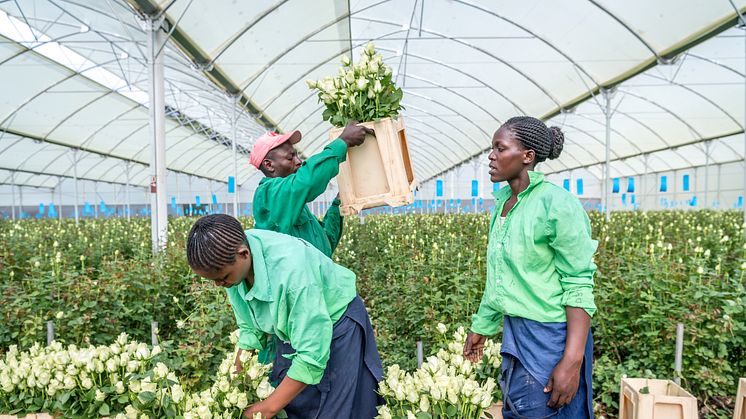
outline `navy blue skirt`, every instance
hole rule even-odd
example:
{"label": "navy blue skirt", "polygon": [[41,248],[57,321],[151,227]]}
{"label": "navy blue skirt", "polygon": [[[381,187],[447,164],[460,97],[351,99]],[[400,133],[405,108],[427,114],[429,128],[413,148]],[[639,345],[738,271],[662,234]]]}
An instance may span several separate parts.
{"label": "navy blue skirt", "polygon": [[[309,385],[284,408],[290,419],[316,419],[336,418],[373,419],[377,414],[377,406],[384,401],[376,393],[379,381],[383,379],[383,371],[370,320],[362,300],[358,295],[350,303],[342,317],[334,325],[329,360],[321,381],[316,385]],[[281,355],[296,353],[291,345],[275,338],[276,349],[274,366],[270,378],[271,382],[281,382],[285,377],[292,362]]]}
{"label": "navy blue skirt", "polygon": [[559,409],[554,409],[547,406],[552,394],[543,392],[552,371],[563,355],[566,336],[566,323],[543,323],[521,318],[505,316],[504,320],[503,343],[501,349],[503,359],[500,385],[503,391],[503,419],[593,419],[592,366],[593,338],[590,330],[584,352],[584,358],[580,373],[579,386],[576,394],[569,404]]}

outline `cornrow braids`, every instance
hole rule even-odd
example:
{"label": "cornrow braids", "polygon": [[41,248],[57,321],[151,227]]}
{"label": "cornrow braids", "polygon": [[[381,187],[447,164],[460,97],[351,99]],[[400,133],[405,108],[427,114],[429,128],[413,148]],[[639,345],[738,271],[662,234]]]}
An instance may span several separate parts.
{"label": "cornrow braids", "polygon": [[216,272],[226,266],[234,263],[236,259],[236,252],[241,244],[249,246],[243,229],[239,221],[231,216],[223,214],[214,214],[203,217],[196,221],[189,233],[187,241],[187,257],[189,265],[194,269],[211,272]]}
{"label": "cornrow braids", "polygon": [[564,143],[564,135],[560,128],[555,126],[548,128],[545,123],[536,118],[525,116],[512,117],[502,125],[509,129],[522,144],[528,149],[534,150],[537,162],[542,162],[548,159],[556,159],[561,153]]}

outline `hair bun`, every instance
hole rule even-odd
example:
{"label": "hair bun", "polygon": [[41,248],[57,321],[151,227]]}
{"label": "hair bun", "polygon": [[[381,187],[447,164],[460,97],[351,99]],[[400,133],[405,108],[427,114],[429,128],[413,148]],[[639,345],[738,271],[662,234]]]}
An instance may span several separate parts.
{"label": "hair bun", "polygon": [[549,127],[552,137],[552,141],[548,158],[553,160],[559,157],[563,149],[564,145],[564,134],[559,127],[555,126]]}

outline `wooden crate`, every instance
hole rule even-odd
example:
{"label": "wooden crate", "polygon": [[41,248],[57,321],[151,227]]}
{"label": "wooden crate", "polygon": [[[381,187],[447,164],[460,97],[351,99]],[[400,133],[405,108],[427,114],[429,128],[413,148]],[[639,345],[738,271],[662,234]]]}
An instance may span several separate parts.
{"label": "wooden crate", "polygon": [[[368,135],[363,145],[348,149],[346,161],[340,165],[340,170],[337,179],[339,187],[341,204],[340,209],[342,215],[350,215],[358,213],[364,209],[388,205],[394,207],[410,204],[414,202],[413,190],[416,184],[407,144],[403,119],[400,115],[397,119],[386,118],[379,121],[362,123],[360,124],[375,131],[375,136]],[[335,128],[330,133],[330,138],[338,138],[344,128]]]}
{"label": "wooden crate", "polygon": [[[681,387],[670,380],[647,379],[641,378],[623,378],[621,382],[619,409],[619,419],[698,419],[697,399]],[[640,391],[646,387],[648,391]]]}
{"label": "wooden crate", "polygon": [[[498,401],[485,410],[485,413],[489,413],[492,417],[494,419],[503,419],[502,411],[503,407],[503,403],[500,401]],[[488,417],[486,415],[482,415],[483,419]]]}
{"label": "wooden crate", "polygon": [[746,378],[740,378],[738,388],[735,407],[733,419],[746,419]]}

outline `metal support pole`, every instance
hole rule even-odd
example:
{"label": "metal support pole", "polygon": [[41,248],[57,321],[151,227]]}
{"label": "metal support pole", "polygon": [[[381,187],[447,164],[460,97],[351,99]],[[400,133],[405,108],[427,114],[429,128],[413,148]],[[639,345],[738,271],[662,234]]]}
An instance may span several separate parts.
{"label": "metal support pole", "polygon": [[49,320],[46,324],[47,328],[47,346],[50,346],[54,340],[54,325],[53,321]]}
{"label": "metal support pole", "polygon": [[94,198],[92,203],[93,203],[94,214],[94,218],[98,218],[98,207],[97,202],[99,198],[98,196],[97,187],[97,182],[94,181]]}
{"label": "metal support pole", "polygon": [[15,188],[15,172],[11,174],[11,188],[12,204],[11,208],[12,216],[12,220],[16,220],[16,215]]}
{"label": "metal support pole", "polygon": [[63,204],[62,197],[63,199],[62,188],[62,183],[64,179],[60,177],[57,188],[58,188],[59,201],[58,206],[58,215],[60,222],[62,219]]}
{"label": "metal support pole", "polygon": [[648,165],[649,155],[645,153],[644,158],[644,173],[640,183],[641,183],[640,188],[641,192],[640,203],[640,209],[644,210],[643,204],[647,193],[646,190],[647,183],[646,179],[648,175]]}
{"label": "metal support pole", "polygon": [[152,346],[154,346],[158,345],[158,322],[152,320],[151,325],[151,342]]}
{"label": "metal support pole", "polygon": [[22,185],[17,185],[17,186],[19,193],[19,217],[22,218],[23,216],[23,192]]}
{"label": "metal support pole", "polygon": [[604,197],[605,217],[607,223],[610,219],[609,179],[610,181],[610,151],[611,129],[611,118],[612,114],[611,105],[611,97],[613,93],[610,89],[603,89],[602,91],[605,99],[605,126],[606,130],[605,145],[605,157],[604,184]]}
{"label": "metal support pole", "polygon": [[151,140],[151,228],[153,253],[157,253],[166,248],[168,231],[167,208],[165,140],[165,93],[164,76],[163,51],[161,47],[165,41],[161,28],[162,18],[151,18],[144,23],[147,35],[149,82],[149,101]]}
{"label": "metal support pole", "polygon": [[74,215],[76,226],[79,222],[79,213],[78,204],[79,195],[77,171],[78,155],[77,156],[78,150],[74,148],[73,153],[73,162],[74,184]]}
{"label": "metal support pole", "polygon": [[675,362],[675,368],[674,381],[677,385],[680,384],[680,380],[682,367],[683,341],[684,329],[683,323],[677,323],[676,334]]}
{"label": "metal support pole", "polygon": [[424,356],[423,345],[422,341],[417,341],[416,344],[416,348],[417,366],[419,369],[422,365],[424,360]]}
{"label": "metal support pole", "polygon": [[710,156],[711,142],[705,142],[706,154],[705,173],[705,177],[704,202],[705,208],[709,207],[709,176]]}
{"label": "metal support pole", "polygon": [[[743,178],[743,182],[742,199],[746,201],[746,128],[744,131],[744,157]],[[742,29],[744,33],[744,47],[746,53],[746,20],[743,15],[739,13]],[[746,124],[746,76],[744,79],[744,119],[743,123]],[[745,235],[746,233],[746,208],[742,208],[743,212],[743,229]],[[746,54],[744,57],[744,67],[746,72]]]}
{"label": "metal support pole", "polygon": [[721,164],[717,164],[717,183],[716,198],[718,205],[718,207],[720,207],[720,203],[721,197],[720,192],[721,184],[720,179],[721,181]]}
{"label": "metal support pole", "polygon": [[231,121],[232,133],[232,141],[233,163],[234,168],[233,172],[235,185],[233,200],[234,201],[233,216],[238,219],[239,213],[238,207],[239,203],[239,196],[238,173],[237,141],[237,107],[239,102],[239,96],[235,95],[233,98],[233,113]]}
{"label": "metal support pole", "polygon": [[125,163],[126,181],[125,191],[126,217],[129,222],[131,219],[130,196],[129,198],[130,180],[130,170],[129,172],[130,167],[128,162]]}

